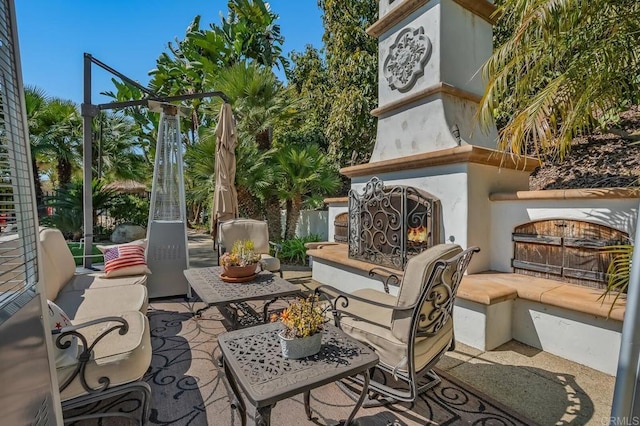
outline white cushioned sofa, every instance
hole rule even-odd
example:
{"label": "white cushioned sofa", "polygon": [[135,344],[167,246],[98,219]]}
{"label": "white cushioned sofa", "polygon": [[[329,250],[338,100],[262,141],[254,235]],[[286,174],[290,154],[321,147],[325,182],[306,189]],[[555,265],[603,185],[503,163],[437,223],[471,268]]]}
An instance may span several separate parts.
{"label": "white cushioned sofa", "polygon": [[[149,323],[146,315],[148,303],[145,275],[104,278],[102,272],[78,274],[73,256],[61,232],[57,229],[43,228],[40,232],[40,278],[44,285],[47,298],[61,309],[64,321],[61,329],[59,320],[53,320],[52,330],[57,359],[64,359],[63,363],[57,363],[57,373],[64,410],[75,408],[113,395],[136,390],[142,392],[142,421],[147,419],[150,394],[150,388],[140,379],[150,366],[152,354]],[[54,315],[50,304],[50,315]]]}

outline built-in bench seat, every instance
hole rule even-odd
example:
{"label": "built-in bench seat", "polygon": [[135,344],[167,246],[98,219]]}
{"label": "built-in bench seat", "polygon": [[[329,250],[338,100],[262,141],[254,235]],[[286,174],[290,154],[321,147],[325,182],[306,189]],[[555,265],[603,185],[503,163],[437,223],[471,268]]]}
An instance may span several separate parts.
{"label": "built-in bench seat", "polygon": [[[609,314],[614,297],[600,298],[602,290],[547,279],[506,272],[488,271],[465,276],[459,287],[454,314],[455,337],[458,341],[482,350],[491,350],[513,339],[613,375],[616,373],[622,325],[627,298],[620,297]],[[306,254],[313,257],[313,280],[329,284],[351,291],[362,288],[380,288],[380,281],[368,276],[369,271],[377,265],[348,258],[347,244],[325,244],[319,243],[317,248],[309,249]],[[396,294],[397,288],[390,282],[390,294]],[[391,273],[402,276],[402,271],[391,269]]]}
{"label": "built-in bench seat", "polygon": [[581,286],[548,279],[519,274],[494,271],[489,271],[465,276],[458,293],[458,297],[486,304],[500,302],[499,297],[491,297],[502,288],[507,293],[515,292],[517,298],[584,313],[598,317],[619,321],[623,320],[626,304],[626,296],[621,296],[610,311],[611,305],[614,301],[614,296],[609,296],[600,300],[603,290]]}

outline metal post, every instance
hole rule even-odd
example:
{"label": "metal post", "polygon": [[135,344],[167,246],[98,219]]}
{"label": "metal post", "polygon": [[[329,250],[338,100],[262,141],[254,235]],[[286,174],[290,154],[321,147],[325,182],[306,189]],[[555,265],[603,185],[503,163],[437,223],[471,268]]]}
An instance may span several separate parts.
{"label": "metal post", "polygon": [[85,53],[84,58],[83,103],[81,106],[81,114],[83,118],[83,221],[84,253],[83,266],[90,269],[92,265],[93,223],[92,177],[92,124],[93,118],[98,114],[98,108],[92,104],[91,83],[91,70],[92,58],[90,54]]}
{"label": "metal post", "polygon": [[610,421],[610,425],[632,424],[634,414],[640,407],[634,407],[636,400],[636,385],[638,377],[638,360],[640,353],[640,328],[637,323],[640,319],[640,251],[637,246],[640,239],[640,208],[639,206],[634,244],[635,248],[633,253],[627,297],[626,309],[624,317],[621,343],[613,401]]}

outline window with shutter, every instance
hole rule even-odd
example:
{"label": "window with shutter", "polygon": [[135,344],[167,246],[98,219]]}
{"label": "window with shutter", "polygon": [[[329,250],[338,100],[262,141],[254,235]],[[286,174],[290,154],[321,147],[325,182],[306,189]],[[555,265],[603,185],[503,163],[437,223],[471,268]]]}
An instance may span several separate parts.
{"label": "window with shutter", "polygon": [[42,300],[37,288],[38,278],[37,248],[38,226],[35,204],[32,166],[20,67],[13,0],[0,0],[0,367],[0,401],[9,410],[3,410],[2,424],[22,424],[43,425],[54,424],[61,419],[59,410],[53,408],[60,403],[53,384],[50,357],[47,350],[49,329],[43,323],[43,311],[46,301]]}

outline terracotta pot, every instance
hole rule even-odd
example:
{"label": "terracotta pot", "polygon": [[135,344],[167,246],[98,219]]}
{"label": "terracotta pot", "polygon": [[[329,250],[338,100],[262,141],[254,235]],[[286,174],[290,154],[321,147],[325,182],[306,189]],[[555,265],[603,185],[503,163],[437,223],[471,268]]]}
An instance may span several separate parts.
{"label": "terracotta pot", "polygon": [[245,266],[223,266],[224,273],[227,277],[236,278],[241,278],[250,276],[255,274],[258,264],[253,264]]}

